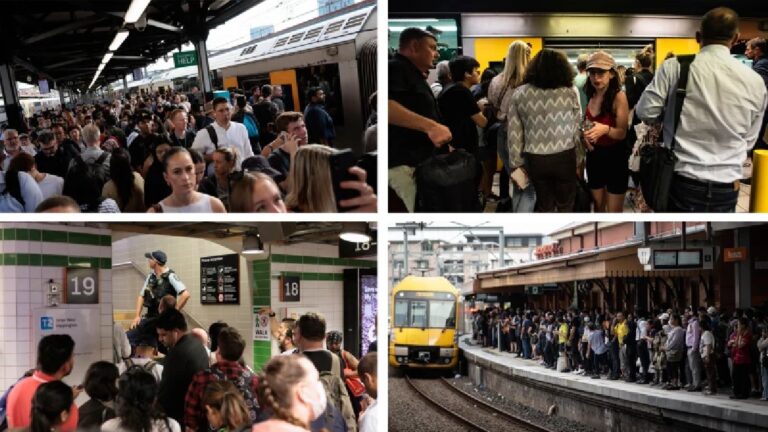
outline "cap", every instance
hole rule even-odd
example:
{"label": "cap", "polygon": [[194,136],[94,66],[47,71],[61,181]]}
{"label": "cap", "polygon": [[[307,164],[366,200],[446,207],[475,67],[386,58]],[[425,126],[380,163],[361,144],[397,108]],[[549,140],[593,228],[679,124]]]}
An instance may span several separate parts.
{"label": "cap", "polygon": [[250,172],[260,172],[269,176],[277,183],[279,183],[285,180],[285,175],[273,168],[265,157],[260,155],[247,158],[241,164],[243,171]]}
{"label": "cap", "polygon": [[157,250],[155,251],[145,253],[145,257],[149,259],[152,259],[163,265],[167,262],[167,256],[163,251]]}
{"label": "cap", "polygon": [[613,57],[609,54],[603,51],[596,51],[590,55],[587,64],[587,69],[595,69],[608,70],[616,68],[616,63]]}
{"label": "cap", "polygon": [[707,312],[709,315],[713,315],[717,313],[717,309],[713,306],[710,306],[707,310]]}
{"label": "cap", "polygon": [[29,138],[29,135],[26,133],[22,133],[17,137],[20,139]]}
{"label": "cap", "polygon": [[658,318],[663,321],[669,319],[669,314],[667,313],[662,313]]}

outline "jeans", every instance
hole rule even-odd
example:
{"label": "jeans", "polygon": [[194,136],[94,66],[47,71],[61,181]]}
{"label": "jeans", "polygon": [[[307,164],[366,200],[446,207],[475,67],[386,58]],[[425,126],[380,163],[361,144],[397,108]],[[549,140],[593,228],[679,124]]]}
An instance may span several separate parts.
{"label": "jeans", "polygon": [[670,196],[668,206],[668,212],[692,212],[697,213],[701,212],[711,213],[718,212],[722,213],[735,212],[735,208],[739,193],[734,184],[726,183],[705,182],[691,179],[676,174],[673,178],[670,190]]}
{"label": "jeans", "polygon": [[526,360],[531,358],[531,348],[530,339],[526,338],[522,340],[522,348],[523,356]]}
{"label": "jeans", "polygon": [[750,364],[734,364],[732,373],[733,391],[734,396],[741,398],[749,398],[751,386],[749,375],[751,369]]}
{"label": "jeans", "polygon": [[643,374],[642,378],[646,381],[650,380],[649,379],[649,375],[650,357],[648,348],[647,341],[643,340],[638,343],[638,351],[642,369],[643,370]]}

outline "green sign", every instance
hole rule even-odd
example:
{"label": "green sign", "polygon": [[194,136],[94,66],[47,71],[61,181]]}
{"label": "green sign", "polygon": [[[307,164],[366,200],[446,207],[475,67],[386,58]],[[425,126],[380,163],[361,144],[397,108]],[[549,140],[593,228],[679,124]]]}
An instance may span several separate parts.
{"label": "green sign", "polygon": [[186,51],[184,52],[177,52],[173,54],[174,60],[174,64],[176,68],[197,65],[197,55],[196,51]]}

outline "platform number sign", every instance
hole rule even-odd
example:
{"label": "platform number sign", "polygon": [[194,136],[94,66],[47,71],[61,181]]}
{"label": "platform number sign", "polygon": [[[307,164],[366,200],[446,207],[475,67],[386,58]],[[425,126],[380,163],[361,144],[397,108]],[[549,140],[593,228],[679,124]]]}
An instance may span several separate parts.
{"label": "platform number sign", "polygon": [[281,290],[281,301],[286,302],[300,302],[300,293],[301,289],[300,284],[300,280],[299,276],[282,276],[280,280]]}
{"label": "platform number sign", "polygon": [[66,298],[65,302],[69,304],[99,304],[98,269],[92,268],[68,268],[66,280]]}

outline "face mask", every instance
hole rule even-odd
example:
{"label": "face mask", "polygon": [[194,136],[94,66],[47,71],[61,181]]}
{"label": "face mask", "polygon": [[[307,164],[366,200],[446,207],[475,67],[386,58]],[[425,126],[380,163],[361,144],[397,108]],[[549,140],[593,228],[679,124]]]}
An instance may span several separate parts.
{"label": "face mask", "polygon": [[312,420],[319,418],[324,412],[327,406],[327,398],[325,390],[321,381],[314,382],[314,389],[315,397],[307,397],[307,394],[302,395],[308,404],[309,403],[311,405],[312,413],[313,413]]}

